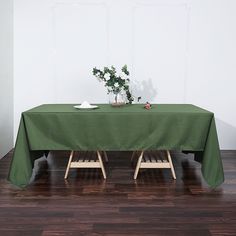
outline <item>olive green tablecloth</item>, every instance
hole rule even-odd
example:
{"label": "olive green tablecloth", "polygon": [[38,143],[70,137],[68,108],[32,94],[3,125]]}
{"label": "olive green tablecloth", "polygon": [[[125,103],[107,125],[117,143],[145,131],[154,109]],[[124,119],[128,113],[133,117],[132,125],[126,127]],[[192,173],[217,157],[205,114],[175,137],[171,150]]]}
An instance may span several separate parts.
{"label": "olive green tablecloth", "polygon": [[126,105],[122,107],[116,108],[106,104],[100,104],[98,109],[88,110],[79,110],[74,108],[72,104],[49,104],[47,105],[42,105],[22,113],[14,154],[9,173],[9,180],[14,184],[22,187],[27,185],[31,177],[34,164],[34,160],[42,156],[45,150],[113,150],[174,150],[191,151],[195,153],[195,160],[199,161],[202,165],[202,174],[206,181],[211,187],[215,187],[219,185],[224,181],[224,177],[214,117],[213,113],[193,105],[185,104],[167,104],[153,105],[151,110],[144,109],[142,105]]}

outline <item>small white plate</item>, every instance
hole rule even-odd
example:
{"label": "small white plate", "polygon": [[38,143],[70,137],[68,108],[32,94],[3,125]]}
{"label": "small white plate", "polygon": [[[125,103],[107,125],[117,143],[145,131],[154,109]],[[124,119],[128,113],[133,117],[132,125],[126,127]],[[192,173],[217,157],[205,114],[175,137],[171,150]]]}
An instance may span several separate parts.
{"label": "small white plate", "polygon": [[74,108],[79,109],[94,109],[99,107],[95,105],[90,105],[89,103],[89,106],[85,106],[77,105],[73,106]]}

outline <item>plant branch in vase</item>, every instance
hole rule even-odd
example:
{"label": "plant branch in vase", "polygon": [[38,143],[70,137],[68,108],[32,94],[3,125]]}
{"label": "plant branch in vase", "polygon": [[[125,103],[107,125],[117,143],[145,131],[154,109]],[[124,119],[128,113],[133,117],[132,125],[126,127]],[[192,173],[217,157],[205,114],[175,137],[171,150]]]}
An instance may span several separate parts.
{"label": "plant branch in vase", "polygon": [[131,104],[134,99],[130,91],[129,82],[130,82],[129,78],[129,74],[130,74],[127,68],[127,65],[124,65],[121,70],[120,72],[117,72],[115,67],[114,66],[108,67],[104,67],[103,70],[95,68],[93,68],[93,75],[100,81],[102,81],[106,84],[104,84],[107,89],[107,93],[109,94],[113,94],[114,96],[114,101],[112,101],[112,105],[115,106],[120,106],[125,104],[125,100],[123,99],[124,93],[125,93],[128,103]]}

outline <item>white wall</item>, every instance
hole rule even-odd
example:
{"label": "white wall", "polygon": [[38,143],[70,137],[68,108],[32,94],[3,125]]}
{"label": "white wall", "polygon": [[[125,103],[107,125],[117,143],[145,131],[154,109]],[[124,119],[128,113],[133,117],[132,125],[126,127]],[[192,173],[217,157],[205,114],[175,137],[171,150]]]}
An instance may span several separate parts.
{"label": "white wall", "polygon": [[12,37],[13,25],[13,4],[11,0],[0,0],[0,158],[7,154],[13,146],[13,74],[12,76],[13,70],[13,54],[12,50],[13,42]]}
{"label": "white wall", "polygon": [[191,12],[189,47],[188,64],[189,62],[188,75],[188,80],[187,101],[207,108],[215,113],[221,148],[226,149],[236,149],[236,95],[235,91],[236,83],[236,59],[235,61],[236,49],[235,45],[236,39],[236,0],[217,0],[211,1],[200,0],[192,1]]}
{"label": "white wall", "polygon": [[117,67],[127,64],[130,70],[135,95],[141,95],[144,101],[149,101],[159,103],[193,103],[215,112],[220,143],[222,149],[236,149],[236,112],[234,111],[236,96],[233,92],[235,85],[236,67],[234,58],[236,47],[236,1],[232,0],[112,0],[14,0],[14,93],[15,135],[17,131],[21,112],[34,106],[44,103],[79,103],[85,100],[92,102],[107,102],[106,90],[92,75],[92,68],[113,64]]}

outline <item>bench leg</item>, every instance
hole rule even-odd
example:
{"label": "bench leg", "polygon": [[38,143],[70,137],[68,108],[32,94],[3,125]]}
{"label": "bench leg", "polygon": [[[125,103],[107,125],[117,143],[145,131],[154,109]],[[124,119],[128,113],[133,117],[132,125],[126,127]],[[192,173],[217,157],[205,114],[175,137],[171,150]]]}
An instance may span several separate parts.
{"label": "bench leg", "polygon": [[99,160],[100,166],[101,167],[104,179],[106,179],[106,175],[104,167],[102,160],[102,159],[101,155],[99,151],[97,151],[97,155]]}
{"label": "bench leg", "polygon": [[144,151],[142,151],[139,157],[136,167],[134,175],[134,179],[136,179],[138,174],[142,159]]}
{"label": "bench leg", "polygon": [[71,163],[74,153],[74,151],[71,151],[68,163],[65,174],[64,179],[67,179],[69,170],[70,168]]}
{"label": "bench leg", "polygon": [[166,154],[167,152],[167,156],[170,166],[173,178],[176,179],[175,171],[173,165],[170,153],[167,149]]}

